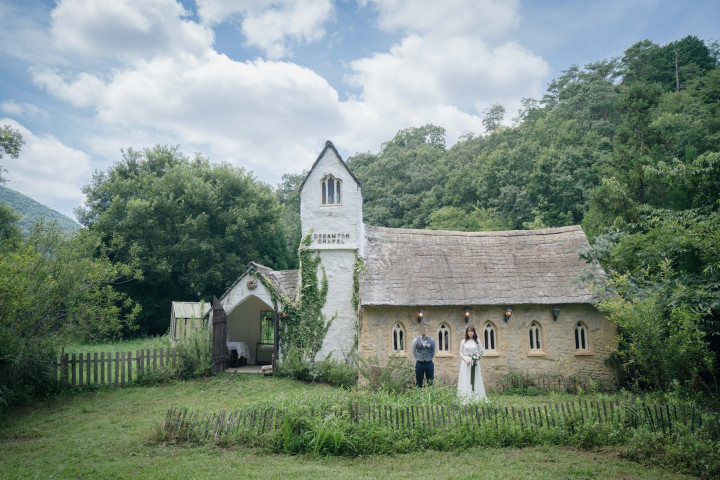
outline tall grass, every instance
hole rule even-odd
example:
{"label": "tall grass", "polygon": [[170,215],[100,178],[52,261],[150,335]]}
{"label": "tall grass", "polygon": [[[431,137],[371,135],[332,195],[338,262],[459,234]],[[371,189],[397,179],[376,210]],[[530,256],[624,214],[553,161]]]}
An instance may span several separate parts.
{"label": "tall grass", "polygon": [[171,347],[171,343],[168,335],[159,336],[127,339],[121,340],[86,343],[76,343],[61,345],[57,350],[64,348],[64,353],[92,353],[130,351],[134,351],[143,349],[164,348]]}
{"label": "tall grass", "polygon": [[[719,423],[716,416],[684,401],[666,407],[669,416],[671,409],[675,412],[673,423],[669,417],[654,417],[659,411],[656,406],[632,398],[606,405],[603,397],[591,397],[590,401],[575,396],[575,401],[562,403],[562,409],[536,405],[518,410],[503,404],[504,395],[478,405],[460,406],[455,388],[435,387],[423,390],[414,389],[406,393],[372,392],[367,390],[333,391],[317,396],[310,402],[303,398],[260,401],[250,409],[200,416],[199,412],[176,410],[168,412],[162,437],[163,441],[200,444],[208,442],[270,448],[277,453],[344,456],[360,456],[379,454],[398,454],[428,450],[453,451],[476,447],[522,447],[549,445],[588,449],[616,447],[633,460],[650,459],[704,478],[715,478],[720,475]],[[685,419],[693,417],[694,421],[686,425]]]}

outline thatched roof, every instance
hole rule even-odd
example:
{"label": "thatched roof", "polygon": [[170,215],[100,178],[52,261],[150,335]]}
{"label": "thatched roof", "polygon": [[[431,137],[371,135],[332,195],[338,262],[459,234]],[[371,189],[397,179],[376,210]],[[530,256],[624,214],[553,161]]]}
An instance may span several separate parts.
{"label": "thatched roof", "polygon": [[287,270],[275,271],[270,268],[254,262],[250,262],[247,266],[246,272],[237,279],[222,295],[221,299],[225,298],[238,283],[245,279],[250,271],[255,271],[262,275],[278,288],[278,291],[290,297],[294,297],[299,281],[299,270]]}
{"label": "thatched roof", "polygon": [[596,300],[588,289],[579,282],[580,277],[589,272],[599,275],[605,274],[599,265],[587,263],[578,256],[577,247],[589,244],[581,226],[575,226],[529,231],[473,232],[438,231],[383,228],[367,225],[366,272],[359,287],[362,306],[381,305],[411,306],[470,305],[500,305],[590,303]]}

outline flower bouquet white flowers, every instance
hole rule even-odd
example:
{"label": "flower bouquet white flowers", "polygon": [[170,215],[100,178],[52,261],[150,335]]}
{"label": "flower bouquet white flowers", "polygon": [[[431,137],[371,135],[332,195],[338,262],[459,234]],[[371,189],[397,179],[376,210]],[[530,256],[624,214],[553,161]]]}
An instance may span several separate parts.
{"label": "flower bouquet white flowers", "polygon": [[471,358],[472,362],[471,363],[471,385],[472,391],[475,391],[475,374],[476,368],[480,359],[485,352],[479,349],[477,349],[472,353]]}

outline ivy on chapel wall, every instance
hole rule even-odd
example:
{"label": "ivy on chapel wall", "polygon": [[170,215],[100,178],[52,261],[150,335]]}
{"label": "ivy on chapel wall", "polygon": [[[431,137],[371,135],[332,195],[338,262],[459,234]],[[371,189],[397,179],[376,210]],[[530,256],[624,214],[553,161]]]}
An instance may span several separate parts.
{"label": "ivy on chapel wall", "polygon": [[[310,247],[312,235],[312,230],[301,240],[298,252],[300,272],[300,286],[295,298],[279,293],[275,285],[261,275],[254,272],[249,273],[258,278],[270,293],[271,297],[281,303],[283,312],[279,322],[279,341],[281,351],[287,353],[294,350],[299,350],[304,358],[314,362],[317,353],[321,347],[335,316],[329,319],[322,313],[322,309],[326,302],[328,291],[328,279],[320,258]],[[321,279],[317,278],[319,268],[322,273]]]}

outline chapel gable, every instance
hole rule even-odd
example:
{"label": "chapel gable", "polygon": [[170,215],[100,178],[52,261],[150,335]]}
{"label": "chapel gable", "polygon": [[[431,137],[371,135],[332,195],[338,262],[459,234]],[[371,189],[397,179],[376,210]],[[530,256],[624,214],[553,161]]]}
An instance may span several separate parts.
{"label": "chapel gable", "polygon": [[363,234],[362,217],[362,191],[360,183],[347,166],[332,143],[328,141],[300,187],[302,236],[312,232],[311,245],[319,249],[360,249]]}

